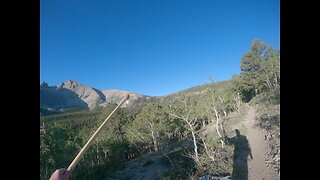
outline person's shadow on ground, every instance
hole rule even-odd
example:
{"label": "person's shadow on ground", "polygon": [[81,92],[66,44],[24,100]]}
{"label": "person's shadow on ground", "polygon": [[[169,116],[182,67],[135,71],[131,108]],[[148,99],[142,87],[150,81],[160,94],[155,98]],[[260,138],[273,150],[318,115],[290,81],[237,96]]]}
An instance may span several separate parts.
{"label": "person's shadow on ground", "polygon": [[237,128],[235,131],[237,135],[231,138],[230,138],[226,136],[225,137],[226,142],[230,144],[234,145],[234,154],[233,163],[232,180],[248,180],[248,165],[247,161],[249,155],[252,160],[253,158],[251,152],[251,147],[250,149],[249,143],[246,137],[246,136],[240,134],[240,132]]}

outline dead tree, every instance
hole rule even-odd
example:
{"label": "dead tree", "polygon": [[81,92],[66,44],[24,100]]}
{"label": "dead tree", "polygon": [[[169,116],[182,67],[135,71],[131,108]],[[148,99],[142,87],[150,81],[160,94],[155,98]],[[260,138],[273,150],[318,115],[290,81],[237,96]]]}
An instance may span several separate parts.
{"label": "dead tree", "polygon": [[187,118],[189,117],[184,117],[176,115],[177,114],[170,113],[170,115],[171,115],[178,118],[183,120],[188,126],[188,128],[192,135],[194,148],[195,157],[195,161],[198,162],[199,162],[199,158],[198,151],[197,141],[195,131],[194,124],[195,126],[195,121],[193,121],[189,119]]}
{"label": "dead tree", "polygon": [[175,113],[175,108],[170,107],[170,110],[169,115],[173,116],[184,121],[186,124],[188,128],[188,129],[191,133],[193,141],[194,151],[194,158],[197,163],[199,163],[199,157],[197,141],[196,135],[196,131],[195,129],[197,125],[197,119],[196,117],[192,118],[190,118],[190,115],[193,107],[192,106],[187,104],[187,99],[181,100],[182,99],[177,100],[183,104],[183,108],[180,108],[178,109],[183,111],[179,113],[179,116],[176,111]]}

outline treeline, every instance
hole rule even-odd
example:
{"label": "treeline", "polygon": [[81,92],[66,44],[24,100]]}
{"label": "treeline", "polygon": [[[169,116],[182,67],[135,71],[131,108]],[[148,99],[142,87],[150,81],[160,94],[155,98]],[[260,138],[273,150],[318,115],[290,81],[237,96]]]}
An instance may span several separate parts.
{"label": "treeline", "polygon": [[280,50],[275,50],[271,47],[267,47],[267,44],[258,40],[254,40],[252,44],[251,49],[247,52],[243,54],[240,67],[241,71],[244,71],[240,74],[239,81],[239,87],[241,90],[243,96],[247,102],[253,97],[257,95],[262,92],[278,92],[280,89]]}
{"label": "treeline", "polygon": [[[175,168],[162,176],[162,179],[186,179],[191,176],[199,176],[205,173],[223,175],[230,174],[232,169],[232,146],[224,141],[225,132],[230,135],[237,120],[232,119],[231,116],[241,116],[243,102],[248,102],[254,97],[262,93],[280,94],[280,61],[279,50],[275,50],[259,40],[254,40],[249,51],[243,54],[241,62],[241,75],[233,75],[231,80],[215,83],[202,89],[202,93],[191,94],[185,93],[175,96],[168,101],[150,103],[141,108],[121,108],[110,121],[105,129],[99,136],[96,141],[84,156],[72,174],[74,179],[102,179],[110,175],[115,171],[125,168],[125,163],[142,155],[149,152],[165,152],[165,148],[183,141],[189,141],[191,145],[179,154],[187,158],[175,159],[179,156],[165,155],[168,159],[167,163]],[[86,110],[46,116],[42,116],[45,132],[40,138],[40,179],[48,179],[54,170],[62,167],[66,168],[87,140],[101,123],[116,106],[116,104],[111,104],[103,108],[99,107],[91,111]],[[271,98],[279,98],[277,95]],[[189,165],[192,160],[192,166]]]}

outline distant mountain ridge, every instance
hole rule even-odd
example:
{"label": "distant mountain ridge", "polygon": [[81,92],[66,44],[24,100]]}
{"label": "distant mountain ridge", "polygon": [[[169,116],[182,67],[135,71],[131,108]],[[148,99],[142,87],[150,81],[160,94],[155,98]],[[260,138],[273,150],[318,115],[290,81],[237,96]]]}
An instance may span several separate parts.
{"label": "distant mountain ridge", "polygon": [[112,102],[119,103],[128,92],[130,96],[130,100],[122,106],[124,107],[139,106],[151,101],[153,97],[148,96],[121,90],[99,90],[92,87],[87,86],[78,82],[74,80],[67,80],[66,82],[62,83],[58,86],[48,86],[48,84],[44,82],[40,84],[40,107],[46,109],[57,109],[73,107],[87,107],[91,109],[97,106],[104,106]]}
{"label": "distant mountain ridge", "polygon": [[130,96],[130,101],[122,106],[124,107],[139,107],[151,102],[158,102],[160,103],[173,100],[181,95],[191,95],[201,93],[207,88],[216,86],[225,82],[225,81],[222,82],[206,84],[193,87],[174,93],[164,96],[153,96],[143,95],[127,91],[121,90],[101,90],[82,84],[75,80],[68,80],[64,82],[57,86],[49,86],[46,82],[40,83],[40,108],[48,110],[52,109],[55,110],[66,108],[70,108],[79,107],[88,108],[92,109],[98,106],[105,106],[110,103],[119,103],[128,92]]}

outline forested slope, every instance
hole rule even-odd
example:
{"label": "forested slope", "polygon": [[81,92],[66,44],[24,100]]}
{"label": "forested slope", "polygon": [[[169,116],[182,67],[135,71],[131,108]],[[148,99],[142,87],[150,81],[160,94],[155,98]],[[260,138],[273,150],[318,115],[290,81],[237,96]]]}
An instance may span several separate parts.
{"label": "forested slope", "polygon": [[[278,141],[280,135],[275,135],[280,125],[279,109],[280,105],[280,53],[258,40],[254,40],[250,49],[244,53],[241,60],[241,75],[233,75],[231,80],[207,84],[188,89],[165,97],[160,97],[155,101],[142,106],[136,107],[121,108],[109,122],[106,127],[86,153],[73,172],[73,179],[138,179],[137,174],[130,173],[125,176],[118,172],[131,172],[129,168],[140,166],[145,168],[147,172],[156,166],[165,168],[159,174],[154,173],[153,179],[186,179],[199,178],[205,175],[228,176],[234,176],[234,145],[226,138],[236,136],[235,128],[245,135],[244,117],[248,109],[244,104],[249,103],[257,106],[259,115],[257,120],[261,128],[267,129],[270,134],[265,138],[271,141]],[[116,106],[116,104],[109,104],[105,107],[96,107],[91,110],[85,109],[58,114],[40,116],[42,131],[40,138],[40,179],[48,179],[53,171],[58,168],[67,167],[91,135],[100,124]],[[274,153],[274,149],[279,149],[280,144],[272,143],[270,153]],[[280,149],[276,156],[280,159]]]}

